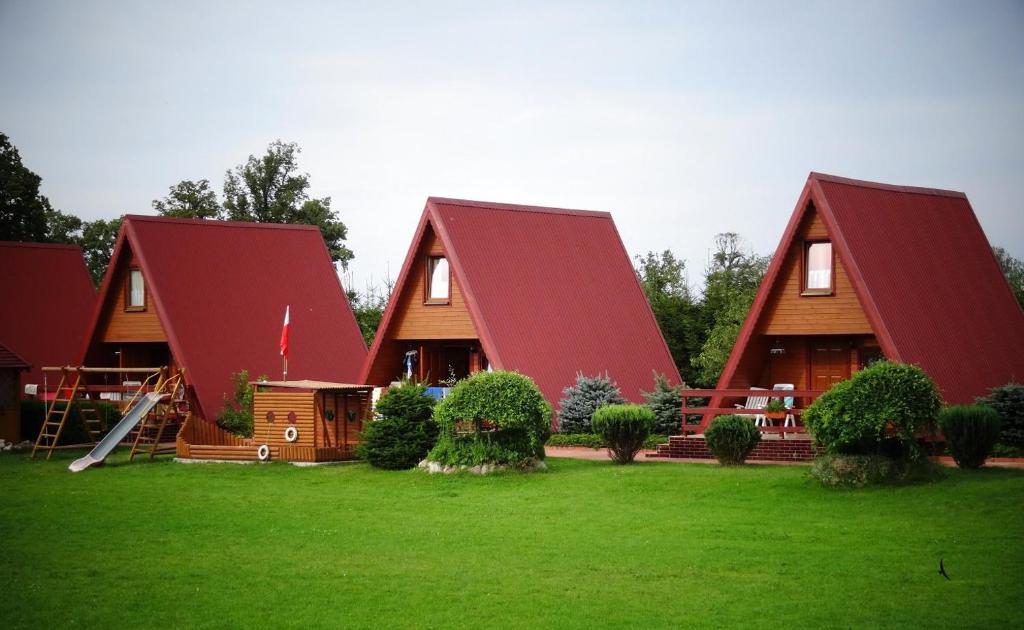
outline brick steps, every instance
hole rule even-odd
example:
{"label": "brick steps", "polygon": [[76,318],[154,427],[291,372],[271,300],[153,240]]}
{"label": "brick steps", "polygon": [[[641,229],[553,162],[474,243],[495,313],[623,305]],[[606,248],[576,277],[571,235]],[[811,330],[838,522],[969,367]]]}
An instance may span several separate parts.
{"label": "brick steps", "polygon": [[[748,459],[750,461],[810,461],[815,458],[817,451],[810,440],[787,439],[789,440],[763,439],[754,449]],[[705,444],[703,436],[672,436],[668,444],[659,445],[656,452],[647,457],[702,459],[714,459]]]}

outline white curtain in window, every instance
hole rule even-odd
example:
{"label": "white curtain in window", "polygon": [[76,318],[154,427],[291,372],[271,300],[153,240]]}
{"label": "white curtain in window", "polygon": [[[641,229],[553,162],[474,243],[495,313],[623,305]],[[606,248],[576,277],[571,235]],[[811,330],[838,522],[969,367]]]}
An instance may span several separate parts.
{"label": "white curtain in window", "polygon": [[145,302],[144,282],[142,274],[140,270],[131,270],[130,287],[130,297],[129,306],[144,306]]}
{"label": "white curtain in window", "polygon": [[831,286],[831,275],[832,271],[831,266],[832,260],[831,243],[813,243],[808,247],[807,264],[807,276],[806,289],[829,289]]}
{"label": "white curtain in window", "polygon": [[449,267],[446,258],[431,258],[430,288],[429,295],[430,299],[439,299],[443,300],[449,298]]}

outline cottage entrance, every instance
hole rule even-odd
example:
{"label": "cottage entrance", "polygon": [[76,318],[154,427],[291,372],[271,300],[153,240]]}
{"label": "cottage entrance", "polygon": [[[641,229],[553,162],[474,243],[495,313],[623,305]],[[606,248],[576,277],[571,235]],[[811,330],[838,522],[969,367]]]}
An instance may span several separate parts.
{"label": "cottage entrance", "polygon": [[810,381],[811,389],[822,391],[828,390],[836,383],[850,378],[850,344],[849,339],[842,337],[819,338],[812,341],[809,348],[810,355],[809,362]]}

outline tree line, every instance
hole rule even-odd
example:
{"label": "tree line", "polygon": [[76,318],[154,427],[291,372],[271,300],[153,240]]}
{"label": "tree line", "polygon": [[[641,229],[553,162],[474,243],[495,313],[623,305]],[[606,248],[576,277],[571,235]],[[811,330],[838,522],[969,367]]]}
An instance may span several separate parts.
{"label": "tree line", "polygon": [[[716,234],[699,293],[690,288],[685,261],[671,251],[651,252],[635,258],[635,271],[683,380],[691,386],[715,386],[770,261],[770,257],[750,252],[739,233]],[[262,155],[251,155],[242,163],[226,171],[219,197],[208,179],[183,180],[169,187],[168,195],[152,201],[152,207],[160,216],[203,219],[315,225],[319,227],[332,260],[344,270],[355,256],[346,243],[347,229],[331,206],[331,197],[311,197],[309,175],[300,171],[298,163],[299,145],[275,140]],[[75,244],[80,246],[94,283],[100,285],[111,257],[121,219],[84,221],[75,215],[57,210],[39,190],[42,178],[23,165],[20,154],[6,135],[0,132],[0,240]],[[372,341],[394,287],[389,277],[380,286],[368,284],[363,291],[346,290],[367,345]],[[1024,308],[1024,263],[997,246],[993,251],[1019,304]]]}

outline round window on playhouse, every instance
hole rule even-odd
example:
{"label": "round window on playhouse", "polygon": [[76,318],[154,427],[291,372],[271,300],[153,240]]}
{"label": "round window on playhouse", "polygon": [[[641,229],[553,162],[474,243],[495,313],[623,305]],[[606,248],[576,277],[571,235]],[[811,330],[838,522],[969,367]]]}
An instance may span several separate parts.
{"label": "round window on playhouse", "polygon": [[297,417],[296,413],[294,411],[290,412],[289,411],[287,418],[289,423],[294,424],[297,422]]}
{"label": "round window on playhouse", "polygon": [[275,419],[275,415],[273,411],[268,411],[266,414],[266,422],[271,423],[273,423]]}

